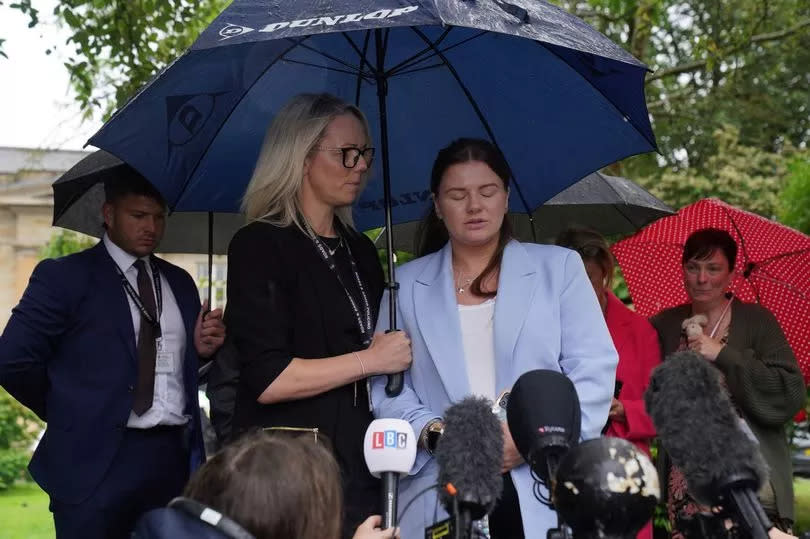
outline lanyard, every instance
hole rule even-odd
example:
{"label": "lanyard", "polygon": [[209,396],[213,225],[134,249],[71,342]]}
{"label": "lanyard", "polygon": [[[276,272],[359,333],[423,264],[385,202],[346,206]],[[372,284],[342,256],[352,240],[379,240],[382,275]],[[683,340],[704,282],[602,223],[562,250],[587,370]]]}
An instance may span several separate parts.
{"label": "lanyard", "polygon": [[[324,244],[314,232],[304,217],[303,221],[308,234],[312,240],[316,250],[337,278],[339,283],[343,287],[352,309],[365,346],[369,346],[373,334],[372,317],[370,303],[363,283],[360,277],[358,269],[349,245],[348,241],[343,242],[349,254],[349,258],[353,275],[360,292],[363,310],[362,314],[356,300],[344,283],[333,256],[329,252]],[[338,229],[338,233],[341,237],[342,235]]]}
{"label": "lanyard", "polygon": [[146,321],[156,328],[160,328],[160,316],[162,312],[162,288],[158,268],[154,261],[150,256],[150,267],[151,267],[155,293],[157,301],[157,319],[155,319],[149,314],[140,298],[138,293],[133,287],[117,264],[115,264],[116,269],[122,280],[122,284],[125,290],[137,307]]}

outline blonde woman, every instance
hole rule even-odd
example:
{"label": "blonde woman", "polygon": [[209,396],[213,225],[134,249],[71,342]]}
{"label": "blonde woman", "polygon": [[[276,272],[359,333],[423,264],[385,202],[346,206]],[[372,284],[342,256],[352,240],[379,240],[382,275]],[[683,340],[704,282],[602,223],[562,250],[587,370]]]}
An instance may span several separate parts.
{"label": "blonde woman", "polygon": [[383,275],[373,243],[351,227],[351,207],[364,187],[374,154],[366,119],[360,110],[328,94],[296,96],[279,111],[269,128],[242,204],[249,223],[236,234],[229,247],[227,324],[241,363],[233,424],[236,435],[253,426],[303,433],[331,445],[340,468],[346,503],[343,535],[348,537],[369,514],[378,513],[379,489],[363,462],[362,439],[372,418],[366,386],[368,376],[404,371],[411,363],[410,342],[402,332],[374,336],[372,330],[383,289]]}

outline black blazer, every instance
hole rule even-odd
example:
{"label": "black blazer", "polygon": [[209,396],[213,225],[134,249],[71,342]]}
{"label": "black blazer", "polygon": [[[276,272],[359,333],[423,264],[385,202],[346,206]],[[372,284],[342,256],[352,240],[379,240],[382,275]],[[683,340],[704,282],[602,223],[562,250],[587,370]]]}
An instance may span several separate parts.
{"label": "black blazer", "polygon": [[[342,471],[345,489],[352,494],[346,498],[349,521],[378,512],[376,483],[365,467],[362,444],[366,428],[372,419],[365,383],[357,382],[357,405],[355,405],[355,384],[349,384],[306,399],[268,405],[259,404],[256,399],[287,366],[293,358],[325,358],[363,349],[362,338],[349,302],[337,278],[318,254],[310,238],[295,226],[281,227],[256,221],[240,229],[230,243],[228,257],[228,301],[224,320],[239,357],[240,370],[233,424],[234,433],[238,434],[251,427],[292,427],[317,428],[320,436],[328,436]],[[346,237],[366,288],[375,322],[384,284],[382,269],[373,242],[356,231],[348,231]],[[365,501],[362,491],[367,491],[370,497]]]}

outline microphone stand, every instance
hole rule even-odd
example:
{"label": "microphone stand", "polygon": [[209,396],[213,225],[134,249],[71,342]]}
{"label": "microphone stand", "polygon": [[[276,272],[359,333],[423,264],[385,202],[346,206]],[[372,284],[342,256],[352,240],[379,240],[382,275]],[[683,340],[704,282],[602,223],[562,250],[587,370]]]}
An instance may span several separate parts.
{"label": "microphone stand", "polygon": [[572,539],[570,528],[564,523],[561,516],[554,506],[553,498],[553,494],[556,482],[556,474],[559,463],[559,455],[555,452],[550,452],[545,460],[549,481],[548,491],[549,497],[549,507],[554,510],[557,516],[557,527],[547,530],[547,539]]}

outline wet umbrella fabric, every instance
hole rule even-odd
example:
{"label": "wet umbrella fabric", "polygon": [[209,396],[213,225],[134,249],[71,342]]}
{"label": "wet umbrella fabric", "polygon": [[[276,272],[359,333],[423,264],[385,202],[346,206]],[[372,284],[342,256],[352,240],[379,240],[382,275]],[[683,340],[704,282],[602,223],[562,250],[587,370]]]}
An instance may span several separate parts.
{"label": "wet umbrella fabric", "polygon": [[158,186],[174,210],[234,212],[250,176],[268,123],[283,104],[300,92],[330,92],[358,105],[368,114],[378,151],[372,180],[355,209],[355,222],[361,230],[385,224],[384,182],[390,180],[393,223],[420,219],[429,203],[426,186],[436,151],[461,135],[492,139],[506,155],[515,176],[511,208],[526,213],[586,174],[620,158],[655,149],[643,95],[645,66],[581,20],[546,2],[476,0],[287,2],[236,0],[206,29],[189,51],[156,77],[91,138],[90,143],[122,158]]}
{"label": "wet umbrella fabric", "polygon": [[[54,194],[53,225],[72,230],[101,239],[104,233],[101,210],[104,200],[103,182],[108,179],[129,177],[139,174],[128,165],[106,151],[99,150],[82,159],[55,181],[52,186]],[[244,223],[244,217],[238,214],[228,213],[190,212],[174,212],[168,217],[166,231],[159,247],[161,252],[168,253],[226,254],[228,245],[233,235]]]}

